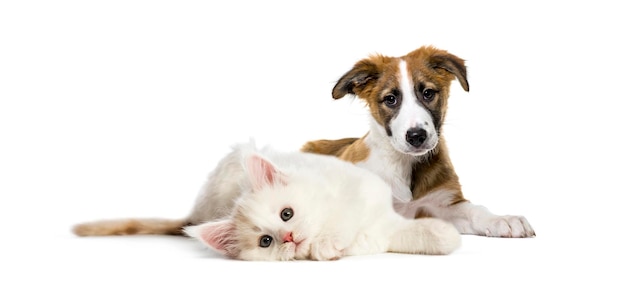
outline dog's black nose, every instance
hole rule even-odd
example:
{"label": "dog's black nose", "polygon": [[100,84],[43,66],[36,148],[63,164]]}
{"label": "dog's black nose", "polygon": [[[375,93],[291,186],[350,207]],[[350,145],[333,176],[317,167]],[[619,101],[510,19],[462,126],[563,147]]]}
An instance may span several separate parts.
{"label": "dog's black nose", "polygon": [[427,133],[424,129],[418,128],[412,128],[407,131],[406,136],[406,141],[411,145],[415,147],[419,147],[421,145],[426,141],[428,137]]}

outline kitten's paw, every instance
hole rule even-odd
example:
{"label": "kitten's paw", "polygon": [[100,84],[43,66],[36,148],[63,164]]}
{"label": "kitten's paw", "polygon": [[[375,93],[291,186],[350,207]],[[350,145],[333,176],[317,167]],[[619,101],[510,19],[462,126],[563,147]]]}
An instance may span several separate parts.
{"label": "kitten's paw", "polygon": [[498,216],[486,219],[482,222],[475,223],[480,227],[475,228],[478,232],[490,237],[500,237],[517,238],[534,237],[535,233],[529,222],[522,216],[513,216],[508,215],[504,216]]}
{"label": "kitten's paw", "polygon": [[322,240],[311,244],[310,250],[310,256],[312,260],[324,261],[327,260],[336,260],[340,259],[343,255],[343,250],[338,248],[335,243],[330,240]]}
{"label": "kitten's paw", "polygon": [[424,248],[426,254],[441,255],[450,254],[461,246],[461,236],[460,234],[453,224],[439,219],[433,219],[424,218],[426,219],[419,219],[426,224],[429,229],[424,232],[425,236],[424,241],[425,241]]}

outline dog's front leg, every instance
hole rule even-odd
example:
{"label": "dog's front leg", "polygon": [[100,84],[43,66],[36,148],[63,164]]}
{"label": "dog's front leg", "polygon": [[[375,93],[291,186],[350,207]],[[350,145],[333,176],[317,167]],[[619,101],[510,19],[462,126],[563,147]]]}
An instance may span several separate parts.
{"label": "dog's front leg", "polygon": [[495,237],[503,237],[522,238],[535,236],[535,232],[526,218],[522,216],[506,215],[496,215],[490,212],[486,207],[474,204],[466,200],[454,204],[450,204],[450,199],[454,199],[455,195],[453,191],[443,190],[438,190],[430,193],[419,200],[414,200],[415,204],[409,206],[419,206],[426,210],[432,216],[446,220],[454,224],[458,231],[462,234],[468,234]]}
{"label": "dog's front leg", "polygon": [[510,237],[517,238],[532,237],[536,235],[530,224],[524,216],[506,215],[496,215],[490,212],[486,207],[478,205],[466,201],[448,207],[450,211],[446,213],[450,220],[462,234],[471,234],[488,236],[493,237]]}

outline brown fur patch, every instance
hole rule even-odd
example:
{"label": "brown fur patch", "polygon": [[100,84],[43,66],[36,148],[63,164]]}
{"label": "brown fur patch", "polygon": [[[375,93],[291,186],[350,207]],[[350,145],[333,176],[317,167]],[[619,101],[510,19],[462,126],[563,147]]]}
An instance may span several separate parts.
{"label": "brown fur patch", "polygon": [[333,89],[333,99],[339,99],[348,94],[354,94],[365,101],[373,118],[382,126],[386,126],[394,114],[392,110],[386,107],[381,106],[384,96],[389,93],[383,92],[390,89],[397,88],[399,84],[399,80],[397,75],[398,69],[399,58],[380,55],[373,55],[368,58],[357,62],[352,69],[343,75],[339,80]]}
{"label": "brown fur patch", "polygon": [[344,148],[342,153],[338,158],[354,163],[358,162],[363,161],[368,158],[370,151],[368,146],[364,142],[363,138],[353,142],[352,144],[348,145]]}
{"label": "brown fur patch", "polygon": [[305,152],[336,156],[344,160],[355,163],[367,159],[370,151],[368,146],[364,143],[363,138],[344,138],[346,139],[332,140],[320,140],[307,142],[301,149],[301,151]]}
{"label": "brown fur patch", "polygon": [[300,151],[306,152],[329,155],[339,156],[344,153],[345,149],[351,144],[360,139],[358,138],[343,138],[345,139],[333,140],[322,140],[310,141],[304,144]]}
{"label": "brown fur patch", "polygon": [[413,193],[413,199],[418,199],[435,190],[442,189],[452,191],[456,191],[449,205],[455,204],[465,200],[462,194],[461,187],[458,177],[449,158],[447,148],[444,139],[441,137],[437,148],[437,152],[433,152],[432,157],[423,162],[416,163],[413,167],[413,181],[411,189]]}

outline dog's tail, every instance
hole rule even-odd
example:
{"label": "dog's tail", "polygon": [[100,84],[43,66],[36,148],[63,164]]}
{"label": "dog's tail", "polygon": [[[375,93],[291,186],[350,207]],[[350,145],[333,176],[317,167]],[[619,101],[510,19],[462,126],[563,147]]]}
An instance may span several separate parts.
{"label": "dog's tail", "polygon": [[112,220],[102,220],[98,221],[81,223],[76,225],[72,228],[73,233],[80,237],[91,236],[129,235],[184,235],[183,229],[189,222],[185,219],[116,219]]}

